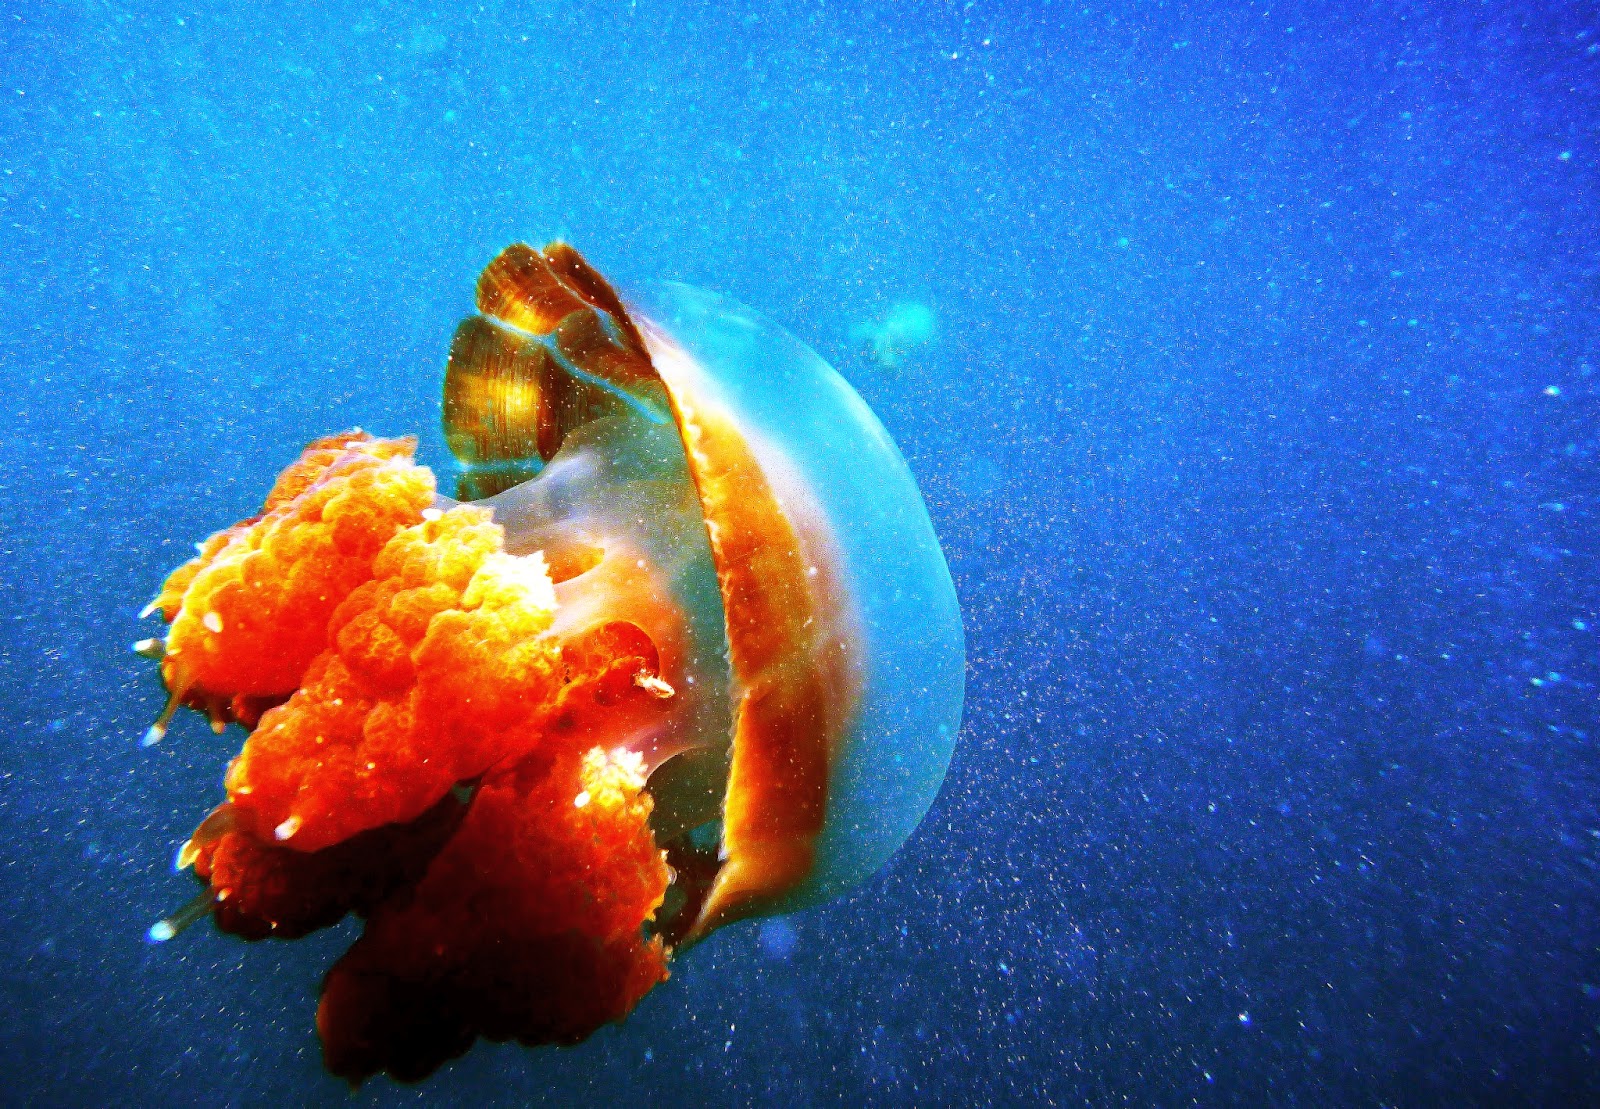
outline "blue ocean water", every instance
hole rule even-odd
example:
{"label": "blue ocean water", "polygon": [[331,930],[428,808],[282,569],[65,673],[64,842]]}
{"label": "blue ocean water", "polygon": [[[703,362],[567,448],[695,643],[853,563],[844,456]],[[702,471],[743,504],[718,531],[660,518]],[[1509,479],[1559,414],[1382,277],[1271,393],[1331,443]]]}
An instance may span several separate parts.
{"label": "blue ocean water", "polygon": [[[202,3],[0,0],[0,506],[0,1101],[9,1104],[686,1104],[1573,1105],[1600,1102],[1600,586],[1595,535],[1600,418],[1600,14],[1560,3],[689,3]],[[728,293],[779,320],[847,375],[900,442],[925,492],[963,601],[970,657],[966,724],[942,796],[887,872],[843,900],[781,920],[731,927],[685,957],[628,1022],[569,1050],[482,1045],[417,1089],[374,1079],[353,1097],[323,1073],[312,1018],[319,978],[355,925],[294,944],[245,944],[202,927],[157,948],[144,930],[192,892],[170,855],[212,803],[238,732],[218,741],[192,716],[154,751],[137,744],[164,697],[149,663],[129,653],[139,610],[193,541],[254,511],[273,476],[311,436],[349,426],[421,435],[425,462],[445,457],[436,417],[442,360],[479,268],[506,242],[566,236],[618,282],[669,277]],[[885,320],[916,318],[932,325],[875,346]]]}

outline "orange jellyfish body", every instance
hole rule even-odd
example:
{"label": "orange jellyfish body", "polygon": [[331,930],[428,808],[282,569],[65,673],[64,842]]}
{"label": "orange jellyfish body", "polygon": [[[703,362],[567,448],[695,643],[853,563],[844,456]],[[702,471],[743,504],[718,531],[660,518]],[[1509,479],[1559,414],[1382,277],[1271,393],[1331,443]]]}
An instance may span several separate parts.
{"label": "orange jellyfish body", "polygon": [[153,606],[172,627],[140,649],[160,659],[170,703],[147,741],[158,740],[180,704],[252,729],[226,776],[227,795],[178,855],[206,887],[190,908],[151,929],[162,940],[203,914],[244,939],[295,938],[355,912],[367,920],[361,938],[327,975],[316,1020],[329,1070],[356,1083],[377,1072],[416,1081],[483,1038],[570,1044],[626,1014],[666,973],[670,955],[734,919],[807,905],[873,872],[917,824],[942,779],[960,718],[962,647],[953,591],[921,502],[893,445],[848,386],[794,340],[728,302],[669,286],[655,314],[637,317],[572,248],[508,247],[479,278],[478,311],[458,328],[445,379],[444,424],[469,505],[438,495],[431,472],[412,462],[414,443],[351,432],[318,440],[278,480],[259,515],[216,535],[170,577]]}

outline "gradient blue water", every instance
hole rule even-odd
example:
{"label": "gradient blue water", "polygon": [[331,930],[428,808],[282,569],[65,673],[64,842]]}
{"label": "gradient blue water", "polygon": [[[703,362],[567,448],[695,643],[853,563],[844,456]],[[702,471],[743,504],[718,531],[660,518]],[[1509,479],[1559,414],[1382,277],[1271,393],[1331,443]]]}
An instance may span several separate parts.
{"label": "gradient blue water", "polygon": [[[144,928],[191,889],[169,871],[170,852],[214,800],[231,746],[189,719],[155,752],[136,745],[162,697],[148,666],[128,652],[138,609],[194,539],[247,513],[304,439],[347,425],[422,434],[432,460],[442,355],[480,266],[510,239],[565,235],[617,278],[679,278],[763,309],[840,367],[896,434],[926,492],[964,604],[971,658],[967,723],[944,795],[889,872],[848,899],[779,923],[730,929],[686,959],[628,1023],[573,1051],[480,1047],[418,1092],[374,1081],[355,1103],[469,1098],[480,1104],[660,1103],[1576,1104],[1600,1100],[1600,852],[1596,525],[1600,267],[1600,18],[1577,5],[1443,2],[1300,5],[693,3],[452,4],[0,2],[0,621],[0,1100],[8,1104],[348,1104],[321,1073],[311,1016],[319,974],[350,935],[250,947],[200,929],[161,949],[143,943]],[[906,299],[934,308],[941,337],[889,368],[864,358],[849,332]]]}

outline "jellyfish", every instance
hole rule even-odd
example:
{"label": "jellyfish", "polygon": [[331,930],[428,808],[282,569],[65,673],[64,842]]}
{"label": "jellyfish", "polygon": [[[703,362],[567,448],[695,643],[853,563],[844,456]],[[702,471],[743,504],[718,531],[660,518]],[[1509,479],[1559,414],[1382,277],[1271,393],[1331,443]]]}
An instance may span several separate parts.
{"label": "jellyfish", "polygon": [[415,460],[416,440],[349,431],[317,439],[278,477],[259,514],[210,537],[150,603],[168,630],[135,646],[158,663],[169,700],[145,742],[160,742],[181,707],[249,732],[225,776],[226,795],[177,853],[203,891],[150,930],[162,942],[202,918],[246,940],[298,938],[356,913],[362,935],[326,974],[315,1018],[328,1070],[356,1084],[378,1073],[416,1082],[481,1039],[568,1045],[625,1016],[687,950],[725,924],[813,906],[877,872],[920,823],[944,779],[961,720],[965,649],[953,586],[923,502],[898,448],[858,395],[808,347],[732,300],[679,284],[652,284],[623,298],[574,248],[509,246],[480,275],[476,311],[457,328],[445,370],[442,423],[459,471],[453,498]]}

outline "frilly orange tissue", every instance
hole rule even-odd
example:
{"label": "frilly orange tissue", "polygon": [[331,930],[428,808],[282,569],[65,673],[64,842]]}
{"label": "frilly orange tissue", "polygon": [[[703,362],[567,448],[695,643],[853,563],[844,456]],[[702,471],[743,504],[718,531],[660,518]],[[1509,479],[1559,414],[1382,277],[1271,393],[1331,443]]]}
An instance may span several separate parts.
{"label": "frilly orange tissue", "polygon": [[664,897],[669,871],[648,827],[651,805],[639,756],[605,746],[606,722],[661,710],[646,688],[658,662],[647,636],[603,622],[558,638],[550,632],[557,599],[542,557],[506,555],[501,530],[482,508],[436,509],[432,474],[411,461],[415,443],[352,432],[318,440],[279,478],[260,515],[212,537],[165,585],[155,604],[171,624],[162,670],[175,699],[256,727],[227,773],[227,800],[201,825],[179,856],[209,888],[220,928],[251,938],[300,936],[354,911],[368,917],[364,935],[327,976],[317,1020],[329,1069],[355,1082],[383,1069],[402,1079],[419,1079],[482,1037],[571,1043],[626,1014],[666,973],[667,950],[643,931]]}

